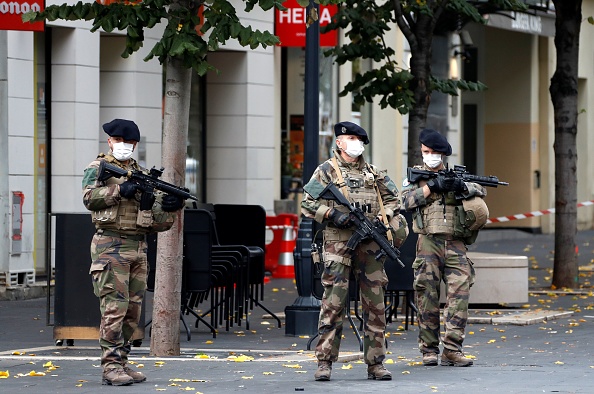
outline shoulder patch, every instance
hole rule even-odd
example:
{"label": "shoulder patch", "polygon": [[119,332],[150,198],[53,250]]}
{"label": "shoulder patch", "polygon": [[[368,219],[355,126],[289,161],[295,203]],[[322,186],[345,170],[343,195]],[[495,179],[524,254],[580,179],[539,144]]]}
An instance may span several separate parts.
{"label": "shoulder patch", "polygon": [[409,178],[405,178],[403,181],[402,186],[404,187],[408,187],[406,186],[410,185],[410,183],[408,179]]}

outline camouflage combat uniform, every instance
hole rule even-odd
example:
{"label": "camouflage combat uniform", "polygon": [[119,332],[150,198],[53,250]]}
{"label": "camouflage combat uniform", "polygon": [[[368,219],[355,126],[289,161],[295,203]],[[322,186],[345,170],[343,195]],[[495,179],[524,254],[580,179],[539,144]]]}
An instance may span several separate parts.
{"label": "camouflage combat uniform", "polygon": [[96,178],[101,160],[106,160],[111,164],[129,170],[141,170],[136,161],[130,158],[126,166],[111,155],[100,154],[84,171],[83,185],[83,204],[91,211],[92,219],[97,229],[91,243],[91,265],[90,270],[95,295],[99,297],[101,314],[99,340],[102,351],[101,363],[104,370],[125,367],[130,349],[130,340],[139,323],[142,303],[147,284],[148,271],[146,233],[164,231],[172,226],[174,218],[172,214],[161,211],[159,202],[154,203],[148,210],[140,211],[139,192],[135,198],[129,199],[120,196],[117,185],[123,183],[124,179],[111,178],[103,183]]}
{"label": "camouflage combat uniform", "polygon": [[[319,340],[316,349],[317,360],[333,362],[337,360],[342,335],[345,306],[349,291],[349,278],[352,270],[359,286],[364,323],[364,361],[369,365],[381,364],[385,357],[385,332],[384,287],[388,281],[383,262],[375,259],[376,252],[380,249],[374,241],[362,241],[351,254],[346,247],[346,243],[353,233],[353,228],[339,229],[329,220],[323,234],[323,260],[325,268],[321,278],[324,289],[318,330]],[[384,172],[378,172],[375,167],[365,162],[362,156],[355,163],[348,163],[342,159],[338,151],[333,151],[347,187],[350,201],[369,207],[366,215],[372,220],[376,218],[380,212],[379,203],[374,185],[378,186],[388,217],[392,217],[399,209],[398,191],[395,185]],[[338,178],[331,160],[327,160],[316,169],[311,179],[304,188],[304,198],[301,205],[303,214],[321,223],[326,221],[325,214],[332,209],[348,212],[347,208],[328,200],[314,200],[311,196],[316,195],[331,182],[337,182]]]}
{"label": "camouflage combat uniform", "polygon": [[[415,272],[414,287],[416,291],[416,304],[418,308],[419,338],[419,348],[421,352],[439,354],[440,312],[440,283],[443,279],[446,286],[446,301],[444,313],[445,333],[442,338],[444,348],[453,352],[462,352],[462,346],[468,314],[469,292],[474,280],[474,269],[471,262],[466,256],[467,244],[472,243],[477,233],[470,234],[455,223],[459,217],[458,210],[462,208],[462,200],[455,197],[453,192],[439,193],[431,193],[426,199],[423,195],[424,180],[412,185],[406,179],[403,184],[402,197],[405,209],[413,212],[413,231],[419,235],[416,250],[416,257],[413,266]],[[465,182],[467,191],[460,197],[485,196],[486,192],[484,187],[475,183]],[[416,169],[431,170],[428,166],[415,166]]]}

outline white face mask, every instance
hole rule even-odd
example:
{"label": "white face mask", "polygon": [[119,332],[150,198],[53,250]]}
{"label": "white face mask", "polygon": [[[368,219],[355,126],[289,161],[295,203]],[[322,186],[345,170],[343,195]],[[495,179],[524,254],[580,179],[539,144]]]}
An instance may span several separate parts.
{"label": "white face mask", "polygon": [[116,159],[120,161],[124,161],[130,159],[132,156],[134,148],[134,145],[123,142],[112,143],[112,151],[113,155]]}
{"label": "white face mask", "polygon": [[356,158],[360,156],[364,151],[365,150],[363,141],[356,139],[358,140],[347,140],[342,142],[346,142],[346,149],[344,149],[345,153],[351,157],[352,158]]}
{"label": "white face mask", "polygon": [[423,161],[428,167],[432,168],[436,168],[442,164],[442,155],[440,154],[423,154]]}

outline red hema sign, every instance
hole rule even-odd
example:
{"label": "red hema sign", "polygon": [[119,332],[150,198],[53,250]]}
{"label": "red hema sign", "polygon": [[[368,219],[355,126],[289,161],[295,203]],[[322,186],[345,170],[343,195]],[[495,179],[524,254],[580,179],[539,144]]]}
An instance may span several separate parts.
{"label": "red hema sign", "polygon": [[21,18],[22,14],[31,11],[42,11],[44,8],[44,0],[0,0],[0,30],[14,30],[37,31],[44,31],[44,22],[28,23],[30,22],[23,22]]}
{"label": "red hema sign", "polygon": [[[275,10],[275,33],[281,41],[280,46],[293,47],[305,47],[306,29],[307,9],[299,5],[296,0],[286,0],[282,5],[288,9],[284,11]],[[320,26],[325,26],[331,21],[331,17],[337,13],[337,5],[327,5],[329,6],[320,5],[319,10],[319,20]],[[328,33],[320,34],[320,47],[336,46],[338,42],[337,37],[337,31],[335,30]]]}

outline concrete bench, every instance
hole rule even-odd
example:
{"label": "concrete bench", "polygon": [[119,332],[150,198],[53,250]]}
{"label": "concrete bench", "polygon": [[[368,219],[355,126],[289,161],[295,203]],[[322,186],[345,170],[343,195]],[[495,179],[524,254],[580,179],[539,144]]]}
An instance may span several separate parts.
{"label": "concrete bench", "polygon": [[[470,293],[470,304],[501,304],[524,303],[528,302],[528,258],[524,256],[505,255],[473,252],[468,252],[468,257],[473,261],[476,274],[475,282]],[[445,302],[445,286],[442,281],[440,302]]]}

